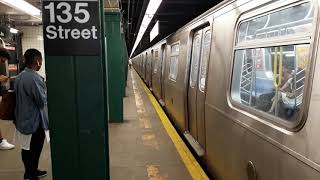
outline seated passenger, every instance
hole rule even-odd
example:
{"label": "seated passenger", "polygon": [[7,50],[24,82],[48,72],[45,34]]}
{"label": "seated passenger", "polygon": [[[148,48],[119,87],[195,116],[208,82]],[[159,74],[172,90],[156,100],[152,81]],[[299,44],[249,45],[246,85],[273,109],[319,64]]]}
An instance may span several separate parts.
{"label": "seated passenger", "polygon": [[[305,74],[305,70],[300,68],[299,68],[297,72],[292,72],[284,66],[283,71],[283,84],[279,90],[278,93],[278,102],[280,102],[281,112],[283,112],[285,117],[288,118],[292,117],[300,104],[302,104],[303,98],[303,91]],[[275,109],[276,103],[275,99],[275,95],[272,99],[272,105],[269,111],[267,112],[272,113]],[[294,78],[295,80],[297,82],[294,82]],[[295,74],[295,79],[294,77]]]}
{"label": "seated passenger", "polygon": [[[295,98],[293,91],[293,77],[290,70],[288,68],[284,67],[283,68],[283,74],[281,86],[278,91],[278,101],[280,101],[280,100],[288,102],[288,99],[292,99],[292,97],[294,102],[294,96]],[[275,110],[275,107],[277,102],[275,101],[276,95],[270,100],[272,101],[272,105],[268,112],[271,113]]]}

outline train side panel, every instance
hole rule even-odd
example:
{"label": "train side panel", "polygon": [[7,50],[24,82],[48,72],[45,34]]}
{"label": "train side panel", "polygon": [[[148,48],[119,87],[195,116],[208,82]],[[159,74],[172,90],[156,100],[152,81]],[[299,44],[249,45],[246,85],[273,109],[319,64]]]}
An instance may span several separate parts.
{"label": "train side panel", "polygon": [[[260,15],[263,10],[267,13],[279,9],[286,9],[308,1],[295,0],[281,1],[260,0],[262,1],[236,1],[219,10],[214,12],[214,17],[207,85],[207,91],[205,103],[205,154],[204,159],[210,173],[217,179],[234,180],[258,179],[260,180],[281,179],[287,180],[292,179],[306,179],[311,180],[320,179],[320,154],[318,148],[320,144],[320,134],[319,129],[320,123],[317,119],[320,115],[318,109],[320,105],[320,60],[316,55],[320,53],[320,48],[317,49],[320,31],[318,27],[319,21],[319,15],[310,29],[316,32],[312,35],[310,62],[308,66],[305,93],[306,104],[303,105],[302,111],[304,110],[301,123],[298,129],[288,128],[276,122],[268,120],[251,110],[235,105],[231,98],[232,75],[236,73],[234,69],[235,41],[237,34],[239,18],[244,17],[252,18]],[[166,110],[171,118],[182,133],[189,130],[188,124],[187,89],[189,82],[190,55],[192,31],[197,27],[197,22],[181,29],[167,38],[166,53],[164,60],[162,84],[165,97]],[[156,63],[155,54],[151,55],[151,50],[155,53],[156,48],[161,53],[161,48],[158,44],[141,54],[138,71],[141,76],[153,90],[159,101],[159,86],[157,82],[158,74],[153,72]],[[302,41],[298,39],[293,42],[287,39],[283,41],[278,41],[275,46],[280,47],[288,44],[309,43],[308,39]],[[314,3],[315,12],[319,14],[319,6],[318,1],[310,1]],[[151,64],[147,65],[146,53],[150,54]],[[174,62],[177,62],[177,74],[172,73],[175,68]],[[297,56],[286,50],[288,57]],[[177,43],[179,49],[178,60],[176,61],[177,53]],[[204,19],[197,19],[200,24]],[[257,47],[252,45],[249,50]],[[239,51],[247,47],[242,46]],[[254,58],[260,57],[258,53]],[[273,54],[278,54],[275,49]],[[262,44],[259,48],[265,48]],[[303,48],[299,48],[304,53]]]}
{"label": "train side panel", "polygon": [[153,92],[158,100],[162,99],[161,98],[161,82],[162,70],[161,63],[162,65],[161,49],[159,45],[157,46],[156,46],[152,49],[153,51],[153,57],[154,61],[152,71],[152,86]]}
{"label": "train side panel", "polygon": [[[231,82],[230,74],[233,74],[233,62],[235,30],[237,21],[241,13],[257,8],[273,8],[289,5],[298,1],[280,1],[262,5],[264,1],[251,1],[251,2],[233,10],[215,19],[213,27],[214,43],[211,55],[205,111],[206,123],[206,161],[209,171],[219,179],[230,180],[236,179],[243,180],[248,179],[248,175],[247,171],[251,172],[256,171],[259,180],[281,179],[285,180],[294,179],[298,180],[303,179],[313,180],[320,179],[319,167],[320,155],[318,150],[320,137],[319,128],[319,122],[316,117],[320,117],[320,112],[315,109],[320,106],[319,93],[319,67],[319,58],[313,59],[316,64],[315,77],[318,77],[313,80],[311,99],[307,119],[305,125],[299,131],[289,130],[250,113],[243,109],[234,107],[228,99]],[[317,30],[314,43],[318,43],[318,39],[319,30]],[[313,62],[311,66],[309,73],[313,73]],[[319,7],[315,0],[316,7]]]}
{"label": "train side panel", "polygon": [[[165,97],[165,101],[166,109],[169,114],[170,118],[174,121],[177,126],[182,132],[186,130],[186,106],[185,95],[186,91],[185,86],[185,74],[188,68],[187,65],[187,50],[188,36],[188,32],[189,31],[185,30],[181,32],[172,36],[167,39],[167,47],[166,51],[167,53],[166,57],[164,74],[163,79]],[[172,50],[177,50],[174,48],[179,48],[178,58],[177,62],[177,66],[175,70],[176,54],[175,56]],[[174,72],[176,72],[176,78]],[[171,67],[171,72],[169,71]]]}

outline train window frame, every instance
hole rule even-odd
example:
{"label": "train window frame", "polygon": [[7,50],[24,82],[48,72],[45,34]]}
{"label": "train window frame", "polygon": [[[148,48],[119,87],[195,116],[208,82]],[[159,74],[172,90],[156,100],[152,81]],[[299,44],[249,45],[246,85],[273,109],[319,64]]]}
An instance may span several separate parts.
{"label": "train window frame", "polygon": [[[209,69],[210,57],[212,42],[212,36],[213,32],[212,32],[211,28],[203,32],[203,37],[201,46],[200,59],[199,71],[198,80],[199,81],[198,86],[200,92],[204,93],[206,90],[208,74]],[[210,39],[208,51],[208,58],[207,62],[206,71],[204,78],[205,78],[204,82],[204,86],[202,90],[201,85],[201,77],[202,71],[203,55],[204,50],[205,36],[208,34],[206,33],[210,34]]]}
{"label": "train window frame", "polygon": [[[194,88],[197,86],[198,80],[199,70],[201,57],[202,43],[202,32],[201,34],[197,33],[195,33],[192,40],[191,57],[191,61],[189,81],[189,87]],[[199,49],[196,49],[196,46],[195,41],[198,37],[199,43]],[[195,62],[199,64],[198,67],[196,67],[194,63]],[[198,61],[194,61],[196,60],[193,58],[198,58]],[[198,54],[195,54],[195,51],[198,51]],[[198,68],[196,69],[194,69],[194,67]],[[195,57],[196,56],[198,57]]]}
{"label": "train window frame", "polygon": [[154,63],[153,74],[157,74],[158,73],[159,59],[158,50],[154,50],[154,54],[153,52],[154,58]]}
{"label": "train window frame", "polygon": [[161,63],[159,63],[159,65],[161,70],[160,74],[161,72],[161,78],[165,77],[164,76],[165,71],[166,67],[167,51],[168,51],[167,47],[167,43],[166,41],[160,45],[160,53],[159,58],[161,59],[159,59]]}
{"label": "train window frame", "polygon": [[[295,1],[293,2],[288,2],[285,4],[280,4],[269,11],[267,7],[266,11],[262,11],[262,7],[242,13],[239,17],[235,26],[233,48],[233,53],[232,57],[231,70],[228,86],[227,97],[228,104],[231,108],[236,110],[241,113],[246,115],[265,124],[270,125],[270,123],[290,131],[298,131],[303,125],[307,118],[307,111],[309,106],[310,100],[311,89],[310,84],[314,73],[312,68],[314,64],[315,59],[314,54],[315,49],[314,46],[314,40],[318,14],[319,8],[311,1]],[[274,115],[269,114],[253,107],[247,106],[237,101],[232,98],[232,90],[234,74],[235,73],[236,55],[237,51],[252,49],[257,48],[279,47],[286,46],[293,46],[302,45],[307,43],[309,46],[309,50],[308,54],[309,60],[306,68],[302,103],[300,112],[298,112],[298,116],[291,122],[281,118]],[[278,38],[276,37],[269,41],[262,40],[261,42],[247,43],[238,43],[240,25],[244,22],[270,14],[279,11],[303,4],[305,3],[310,3],[313,10],[312,28],[310,32],[297,36],[282,38],[283,37]],[[271,8],[272,7],[276,2],[271,4]]]}
{"label": "train window frame", "polygon": [[[170,53],[169,64],[169,68],[168,79],[174,82],[176,82],[178,76],[179,68],[179,64],[180,48],[180,41],[179,41],[172,43],[170,46]],[[172,74],[175,76],[174,78],[171,77],[172,73],[171,71],[172,65],[172,58],[175,57],[177,62],[177,64],[176,73]],[[178,48],[178,52],[176,53],[172,53],[172,48],[175,46],[179,47]]]}
{"label": "train window frame", "polygon": [[[287,4],[282,6],[283,7],[275,8],[271,9],[273,10],[262,11],[261,10],[259,14],[255,14],[245,18],[239,18],[243,20],[239,21],[238,20],[237,31],[237,35],[235,43],[236,45],[240,44],[244,44],[245,47],[248,44],[252,44],[252,42],[256,41],[260,42],[261,41],[265,43],[267,41],[273,41],[276,39],[283,40],[288,39],[292,39],[292,36],[287,37],[285,36],[277,36],[265,38],[249,40],[247,40],[247,43],[244,43],[240,42],[240,36],[239,32],[240,32],[241,25],[246,23],[249,22],[253,22],[253,20],[256,20],[267,15],[273,15],[281,11],[284,11],[289,9],[293,7],[309,3],[312,8],[310,8],[314,13],[315,15],[315,9],[311,0],[307,0],[301,1],[295,0],[294,2],[288,5],[288,2]],[[307,34],[303,32],[299,32],[301,33],[294,33],[296,37],[297,36],[302,36],[299,34]],[[286,23],[282,24],[277,25],[285,25]],[[267,23],[269,23],[270,19],[269,19]],[[310,14],[308,13],[307,15],[309,16]],[[271,27],[267,27],[265,28],[269,28]]]}

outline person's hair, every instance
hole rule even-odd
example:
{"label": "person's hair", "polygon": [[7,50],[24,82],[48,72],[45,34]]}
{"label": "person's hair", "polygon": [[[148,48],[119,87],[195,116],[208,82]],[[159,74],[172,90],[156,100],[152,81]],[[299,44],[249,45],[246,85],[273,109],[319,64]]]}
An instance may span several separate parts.
{"label": "person's hair", "polygon": [[35,64],[37,59],[40,59],[38,58],[42,59],[42,57],[41,52],[36,49],[28,49],[24,54],[24,56],[25,62],[24,62],[26,66],[31,66]]}
{"label": "person's hair", "polygon": [[8,51],[4,48],[0,48],[0,57],[7,58],[5,59],[10,60],[11,58],[11,57]]}

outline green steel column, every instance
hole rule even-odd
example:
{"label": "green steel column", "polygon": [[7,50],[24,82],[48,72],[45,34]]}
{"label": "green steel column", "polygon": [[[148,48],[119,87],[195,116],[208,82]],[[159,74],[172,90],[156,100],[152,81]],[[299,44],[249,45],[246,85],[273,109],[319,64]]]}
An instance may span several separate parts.
{"label": "green steel column", "polygon": [[109,99],[108,95],[109,93],[108,76],[107,49],[106,32],[106,28],[108,25],[105,20],[105,14],[104,10],[105,6],[104,0],[100,0],[100,12],[101,32],[101,49],[101,53],[103,61],[102,60],[103,70],[103,82],[104,88],[103,86],[104,94],[104,107],[103,105],[105,117],[104,122],[105,132],[106,138],[104,139],[105,141],[105,150],[106,158],[105,156],[106,163],[104,167],[103,167],[105,171],[106,176],[105,180],[110,180],[110,171],[109,144],[109,128],[108,124],[109,120],[109,114],[108,110],[110,106],[108,103],[109,103],[108,99]]}
{"label": "green steel column", "polygon": [[122,38],[123,36],[123,31],[121,25],[120,28],[120,46],[119,46],[121,53],[121,66],[122,70],[121,71],[123,72],[123,76],[121,76],[121,81],[123,81],[124,83],[122,83],[121,91],[122,93],[122,97],[125,97],[125,72],[124,61],[124,55],[125,51],[124,51]]}
{"label": "green steel column", "polygon": [[101,52],[100,56],[45,56],[47,77],[49,114],[51,134],[51,144],[52,156],[53,180],[69,180],[73,179],[82,180],[109,180],[109,163],[107,109],[108,109],[107,98],[107,77],[106,58],[104,50],[105,45],[103,23],[103,1],[100,0],[100,10],[102,15],[100,24],[101,32]]}
{"label": "green steel column", "polygon": [[[122,34],[122,39],[124,54],[124,60],[125,76],[125,82],[127,82],[128,70],[128,54],[125,40],[125,36],[126,35]],[[126,88],[126,84],[128,83],[125,83],[125,87],[123,88]]]}
{"label": "green steel column", "polygon": [[123,77],[123,81],[124,81],[123,85],[122,89],[123,87],[123,97],[127,96],[126,95],[125,92],[126,86],[126,82],[127,70],[126,66],[127,67],[126,59],[125,55],[126,57],[125,53],[126,55],[126,50],[124,44],[125,46],[124,35],[125,34],[121,33],[121,41],[122,57],[122,66],[124,74]]}
{"label": "green steel column", "polygon": [[119,11],[115,12],[110,12],[106,11],[105,14],[105,20],[107,25],[106,28],[107,50],[108,68],[108,76],[109,96],[108,94],[109,100],[109,121],[119,123],[123,122],[123,97],[125,90],[123,87],[125,86],[124,76],[125,74],[123,66],[123,53],[120,28],[120,22],[121,16]]}

